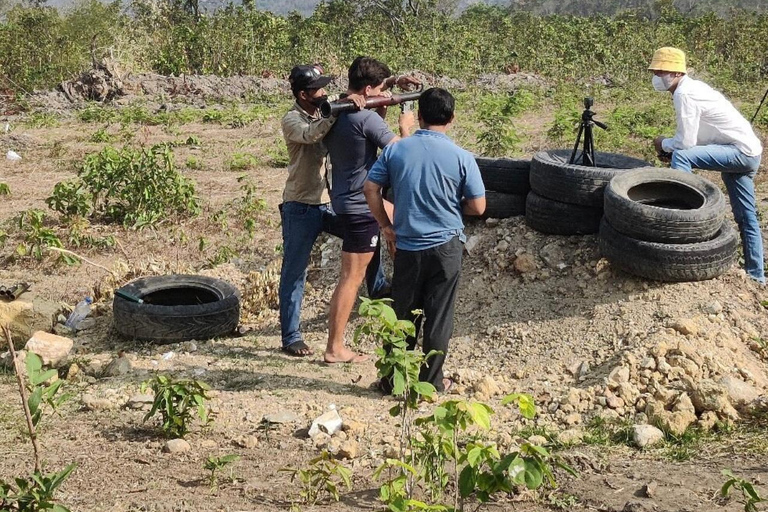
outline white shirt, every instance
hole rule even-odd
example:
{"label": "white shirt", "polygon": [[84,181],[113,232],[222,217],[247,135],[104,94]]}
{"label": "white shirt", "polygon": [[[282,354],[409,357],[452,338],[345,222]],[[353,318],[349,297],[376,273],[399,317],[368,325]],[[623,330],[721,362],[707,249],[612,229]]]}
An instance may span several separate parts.
{"label": "white shirt", "polygon": [[732,145],[749,157],[762,155],[762,145],[749,123],[723,95],[705,83],[684,75],[679,81],[673,96],[677,122],[677,130],[674,138],[663,139],[662,148],[667,152],[710,144],[725,145]]}

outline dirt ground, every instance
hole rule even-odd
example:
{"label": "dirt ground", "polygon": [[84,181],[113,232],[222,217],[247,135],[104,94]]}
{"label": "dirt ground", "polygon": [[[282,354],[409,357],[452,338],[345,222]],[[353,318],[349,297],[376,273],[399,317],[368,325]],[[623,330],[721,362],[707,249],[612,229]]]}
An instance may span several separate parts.
{"label": "dirt ground", "polygon": [[[46,419],[41,434],[46,466],[53,470],[75,461],[78,465],[59,496],[73,511],[236,511],[315,510],[381,510],[372,473],[395,443],[398,426],[386,413],[393,402],[370,388],[377,375],[372,361],[358,365],[325,365],[320,358],[327,334],[327,310],[339,266],[339,242],[324,238],[315,246],[303,314],[303,332],[317,355],[301,360],[281,354],[276,310],[251,303],[241,322],[250,330],[240,337],[158,346],[125,342],[111,328],[111,289],[136,276],[177,272],[198,272],[230,280],[249,298],[254,274],[279,265],[281,240],[278,212],[285,169],[264,165],[279,136],[279,114],[242,128],[190,123],[170,130],[159,126],[135,126],[134,142],[152,143],[198,137],[201,145],[174,149],[180,169],[191,155],[203,162],[202,169],[183,172],[195,181],[205,209],[199,217],[140,231],[93,224],[93,234],[114,234],[121,244],[110,250],[73,249],[115,273],[116,277],[94,266],[65,267],[53,261],[5,258],[0,265],[0,283],[31,281],[31,293],[70,307],[88,293],[97,298],[93,326],[77,335],[71,359],[85,371],[66,383],[74,396],[55,417]],[[768,316],[762,304],[768,292],[747,279],[738,267],[709,282],[670,284],[647,282],[612,270],[597,252],[596,237],[550,237],[530,230],[521,218],[468,222],[467,233],[474,246],[465,256],[454,334],[446,369],[458,381],[452,397],[484,400],[496,410],[489,437],[508,447],[518,435],[544,434],[552,448],[580,473],[576,478],[558,472],[559,488],[489,503],[483,510],[666,511],[736,511],[744,508],[737,500],[718,497],[724,468],[756,483],[763,494],[768,455],[763,421],[741,418],[732,428],[698,438],[670,440],[657,447],[641,450],[602,440],[595,417],[632,423],[640,419],[630,403],[608,414],[600,399],[612,370],[650,352],[660,342],[712,349],[721,366],[713,375],[740,374],[764,395],[768,367],[753,342],[768,339]],[[64,117],[57,126],[36,129],[13,117],[11,132],[0,136],[0,151],[14,150],[23,155],[21,162],[0,161],[0,182],[8,183],[12,195],[0,198],[0,224],[8,227],[19,213],[30,208],[43,208],[55,182],[74,176],[74,163],[104,144],[90,142],[90,135],[103,125],[83,123]],[[178,454],[161,453],[165,441],[154,423],[141,421],[146,411],[125,406],[152,372],[157,370],[202,379],[213,387],[215,423],[190,435],[191,451]],[[344,419],[361,422],[361,429],[349,435],[359,441],[360,455],[344,462],[354,471],[353,488],[337,503],[300,505],[298,485],[281,468],[302,466],[319,452],[307,433],[310,422],[334,403]],[[22,435],[24,424],[13,375],[0,372],[0,479],[23,474],[31,468],[31,447]],[[237,178],[245,173],[253,180],[267,205],[252,239],[232,216],[225,227],[212,215],[242,195]],[[232,453],[241,457],[215,491],[209,487],[202,465],[207,457]],[[531,422],[500,402],[502,395],[515,391],[533,394],[540,416]],[[123,350],[133,369],[120,377],[92,377]],[[227,158],[236,151],[252,154],[258,163],[243,172],[227,170]],[[262,427],[263,416],[287,412],[293,419],[268,431]],[[211,264],[217,248],[226,245],[237,253],[225,264]],[[585,441],[567,445],[557,439],[565,430],[586,433]],[[768,183],[758,182],[758,207],[768,212]],[[683,334],[674,327],[681,319],[695,323],[695,332]],[[536,266],[521,272],[514,262],[529,254]],[[108,407],[88,406],[88,397],[107,398]],[[17,241],[11,236],[0,251],[11,256]],[[540,133],[548,119],[531,120],[530,130]],[[373,353],[373,343],[365,340],[360,350]],[[580,398],[567,402],[574,389]],[[274,285],[274,272],[264,274]]]}

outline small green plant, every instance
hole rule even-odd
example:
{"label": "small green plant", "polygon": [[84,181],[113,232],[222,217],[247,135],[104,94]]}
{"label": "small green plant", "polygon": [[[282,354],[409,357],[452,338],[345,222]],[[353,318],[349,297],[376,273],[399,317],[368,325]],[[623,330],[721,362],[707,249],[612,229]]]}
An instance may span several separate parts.
{"label": "small green plant", "polygon": [[33,128],[53,128],[59,126],[59,121],[57,117],[53,114],[48,112],[33,112],[26,121],[27,125]]}
{"label": "small green plant", "polygon": [[[217,457],[208,457],[203,466],[203,470],[210,471],[209,480],[209,484],[212,490],[218,487],[218,483],[217,472],[239,460],[239,456],[235,454],[226,455]],[[232,475],[230,471],[230,479]]]}
{"label": "small green plant", "polygon": [[186,159],[185,163],[185,167],[191,170],[199,170],[203,168],[203,164],[199,157],[191,156]]}
{"label": "small green plant", "polygon": [[[213,268],[219,265],[226,263],[230,261],[234,258],[238,257],[239,253],[234,249],[227,245],[222,245],[224,246],[219,246],[213,255],[207,259],[206,264],[207,268]],[[203,240],[201,237],[201,242]]]}
{"label": "small green plant", "polygon": [[77,117],[80,121],[87,122],[95,122],[104,123],[113,121],[117,119],[117,112],[112,108],[104,107],[97,103],[93,103],[78,111]]}
{"label": "small green plant", "polygon": [[254,155],[248,153],[238,152],[234,152],[225,163],[226,168],[231,171],[244,171],[255,167],[258,165],[258,161]]}
{"label": "small green plant", "polygon": [[745,512],[757,512],[755,505],[766,501],[755,488],[753,484],[748,481],[733,474],[731,470],[726,469],[721,471],[722,475],[727,478],[721,489],[721,496],[728,497],[733,489],[741,491]]}
{"label": "small green plant", "polygon": [[10,195],[11,193],[10,188],[6,183],[0,182],[0,195]]}
{"label": "small green plant", "polygon": [[[42,260],[47,251],[51,248],[62,248],[62,243],[60,239],[52,229],[44,226],[45,220],[45,214],[40,210],[32,209],[24,212],[19,216],[18,227],[19,231],[24,234],[24,241],[16,247],[16,252],[19,257],[31,256],[37,260]],[[59,259],[69,265],[73,265],[79,263],[78,259],[63,253],[59,253]]]}
{"label": "small green plant", "polygon": [[92,134],[89,139],[90,142],[99,143],[110,143],[114,141],[115,137],[107,132],[106,127],[99,129]]}
{"label": "small green plant", "polygon": [[141,389],[143,393],[150,389],[154,392],[154,399],[151,409],[144,418],[145,422],[159,412],[162,420],[161,428],[168,437],[175,438],[183,438],[189,431],[190,425],[196,415],[205,426],[212,421],[205,403],[209,398],[207,392],[210,388],[206,383],[196,380],[175,379],[171,377],[157,374],[154,378],[142,383]]}
{"label": "small green plant", "polygon": [[23,406],[24,415],[27,422],[27,431],[33,448],[34,464],[34,472],[27,478],[15,478],[13,483],[0,479],[0,510],[11,512],[33,512],[45,510],[56,512],[70,512],[67,508],[55,502],[55,493],[76,467],[76,464],[70,464],[60,471],[48,474],[42,473],[40,448],[38,444],[37,428],[47,407],[54,413],[69,396],[59,394],[63,385],[56,370],[44,370],[41,358],[30,351],[26,358],[26,368],[28,381],[25,385],[9,327],[4,325],[2,331],[12,356],[13,370],[17,378],[19,393]]}
{"label": "small green plant", "polygon": [[338,503],[340,497],[339,488],[342,483],[350,490],[352,489],[351,480],[351,470],[343,465],[332,456],[328,451],[324,450],[319,456],[310,460],[307,467],[303,469],[291,468],[284,468],[279,471],[291,473],[291,482],[298,478],[302,487],[300,495],[306,504],[315,505],[324,497],[331,498]]}

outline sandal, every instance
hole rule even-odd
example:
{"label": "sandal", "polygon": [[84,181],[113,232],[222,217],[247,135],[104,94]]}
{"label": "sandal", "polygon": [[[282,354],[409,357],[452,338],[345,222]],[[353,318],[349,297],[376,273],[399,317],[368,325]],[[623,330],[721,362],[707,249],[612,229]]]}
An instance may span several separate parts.
{"label": "sandal", "polygon": [[281,351],[289,355],[296,357],[306,357],[312,355],[313,353],[311,349],[303,340],[299,340],[290,344],[286,346],[281,347]]}

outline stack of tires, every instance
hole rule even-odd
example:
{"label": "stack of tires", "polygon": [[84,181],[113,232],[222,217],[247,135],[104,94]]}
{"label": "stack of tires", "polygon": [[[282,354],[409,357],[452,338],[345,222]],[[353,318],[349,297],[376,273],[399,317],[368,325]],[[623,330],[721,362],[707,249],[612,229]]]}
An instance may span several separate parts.
{"label": "stack of tires", "polygon": [[529,178],[531,161],[522,159],[475,157],[486,189],[486,210],[482,218],[506,218],[525,214],[526,196],[530,190],[530,183]]}
{"label": "stack of tires", "polygon": [[586,166],[568,163],[573,150],[564,149],[538,152],[531,161],[530,184],[532,191],[528,194],[525,208],[527,226],[543,233],[561,235],[579,235],[597,233],[603,213],[603,191],[612,178],[630,169],[651,166],[647,161],[611,153],[595,153],[596,167]]}
{"label": "stack of tires", "polygon": [[600,226],[599,245],[601,253],[617,268],[631,274],[652,280],[673,282],[706,280],[719,276],[732,266],[737,257],[738,239],[736,231],[725,221],[726,201],[721,191],[714,184],[699,176],[669,169],[639,169],[614,177],[605,191],[604,202],[605,215]]}

